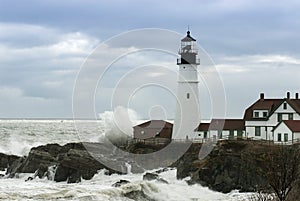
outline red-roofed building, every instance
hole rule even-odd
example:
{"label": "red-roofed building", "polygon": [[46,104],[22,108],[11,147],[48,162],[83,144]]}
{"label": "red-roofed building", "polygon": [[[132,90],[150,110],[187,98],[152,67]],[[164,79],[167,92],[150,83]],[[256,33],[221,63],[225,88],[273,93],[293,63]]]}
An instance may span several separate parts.
{"label": "red-roofed building", "polygon": [[195,131],[197,135],[198,138],[205,138],[203,139],[209,138],[218,139],[222,138],[239,137],[243,137],[245,133],[245,123],[243,119],[214,119],[209,123],[200,123],[198,127],[197,127]]}
{"label": "red-roofed building", "polygon": [[214,119],[209,123],[200,123],[198,127],[195,130],[197,137],[201,139],[210,138],[218,138],[243,137],[261,140],[270,140],[275,142],[292,142],[299,141],[300,137],[300,103],[299,94],[296,92],[295,98],[291,98],[289,91],[286,97],[281,99],[266,99],[263,93],[261,94],[259,99],[249,107],[245,111],[243,119]]}
{"label": "red-roofed building", "polygon": [[246,109],[244,116],[246,132],[246,136],[251,138],[258,139],[271,140],[278,141],[278,136],[276,137],[273,132],[274,128],[280,124],[284,120],[300,120],[300,101],[298,92],[293,100],[290,96],[290,94],[288,91],[286,98],[278,99],[265,99],[263,94],[261,94],[260,99],[256,101],[253,105]]}
{"label": "red-roofed building", "polygon": [[152,120],[148,121],[133,127],[134,131],[134,138],[137,139],[141,139],[160,138],[165,138],[170,139],[172,138],[172,134],[173,124],[162,120]]}
{"label": "red-roofed building", "polygon": [[284,120],[278,124],[273,130],[274,136],[274,141],[277,142],[282,142],[289,143],[300,142],[300,120]]}

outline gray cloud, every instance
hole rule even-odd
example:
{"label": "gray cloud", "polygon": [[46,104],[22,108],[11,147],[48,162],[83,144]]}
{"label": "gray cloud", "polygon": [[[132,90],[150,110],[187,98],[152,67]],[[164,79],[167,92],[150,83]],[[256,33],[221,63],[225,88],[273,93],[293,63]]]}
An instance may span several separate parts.
{"label": "gray cloud", "polygon": [[[0,1],[0,91],[1,99],[0,106],[1,110],[0,117],[14,116],[33,117],[71,116],[70,104],[73,86],[76,74],[88,54],[95,48],[98,43],[124,31],[139,28],[157,27],[174,30],[184,34],[188,25],[190,25],[192,34],[198,41],[200,45],[208,51],[216,63],[227,92],[229,116],[239,116],[242,110],[255,99],[260,91],[264,91],[271,96],[277,96],[284,95],[286,90],[296,91],[300,88],[296,77],[299,73],[300,46],[298,44],[300,37],[299,14],[300,2],[296,0],[286,1],[268,1],[248,0],[244,1],[224,0],[215,1],[207,0],[190,0],[177,2],[152,0],[140,1],[136,0],[124,1],[97,1],[89,0],[85,1],[31,0],[29,1]],[[114,51],[105,52],[108,59],[118,53],[118,49],[125,44],[110,44]],[[153,59],[160,61],[160,57],[144,57],[140,56],[135,59],[147,62]],[[112,73],[108,79],[116,79],[123,71],[119,70]],[[207,91],[201,86],[204,102],[208,104]],[[156,39],[155,35],[144,42],[150,44]],[[130,67],[130,63],[125,62],[123,67]],[[172,45],[179,46],[179,42]],[[172,65],[177,68],[174,61]]]}

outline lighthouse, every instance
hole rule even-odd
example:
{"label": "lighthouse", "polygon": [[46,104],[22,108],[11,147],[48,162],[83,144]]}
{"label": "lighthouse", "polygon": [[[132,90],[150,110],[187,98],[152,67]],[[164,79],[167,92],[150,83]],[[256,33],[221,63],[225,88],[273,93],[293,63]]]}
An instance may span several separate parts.
{"label": "lighthouse", "polygon": [[180,140],[184,140],[188,139],[191,140],[195,138],[195,134],[194,130],[198,125],[200,121],[199,93],[198,84],[198,73],[197,68],[201,61],[197,58],[198,52],[196,41],[191,35],[190,31],[187,31],[187,35],[181,40],[181,44],[179,52],[179,57],[177,60],[177,64],[179,67],[178,81],[177,96],[177,103],[175,117],[174,122],[174,126],[172,134],[172,139]]}

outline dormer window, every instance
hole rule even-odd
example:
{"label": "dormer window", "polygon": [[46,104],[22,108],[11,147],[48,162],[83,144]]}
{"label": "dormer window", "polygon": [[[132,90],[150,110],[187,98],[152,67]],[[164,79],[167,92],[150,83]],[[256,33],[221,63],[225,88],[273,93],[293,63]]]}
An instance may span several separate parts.
{"label": "dormer window", "polygon": [[267,118],[269,113],[268,110],[263,109],[265,110],[257,110],[257,109],[253,111],[253,118]]}

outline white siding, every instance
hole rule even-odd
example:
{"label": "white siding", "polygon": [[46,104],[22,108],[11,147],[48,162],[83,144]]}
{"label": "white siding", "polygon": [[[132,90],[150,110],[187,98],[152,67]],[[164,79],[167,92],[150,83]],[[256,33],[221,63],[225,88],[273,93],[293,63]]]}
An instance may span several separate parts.
{"label": "white siding", "polygon": [[[277,108],[276,112],[279,113],[290,113],[295,112],[293,108],[285,101],[285,102],[284,102]],[[284,109],[284,105],[286,102],[287,107],[287,109]]]}
{"label": "white siding", "polygon": [[199,138],[193,130],[199,125],[200,119],[199,95],[198,80],[197,65],[185,64],[181,64],[179,67],[178,83],[177,94],[177,102],[176,111],[173,129],[172,138],[175,139],[190,139]]}
{"label": "white siding", "polygon": [[[274,142],[276,143],[280,143],[285,142],[285,141],[284,137],[286,133],[288,136],[288,142],[291,143],[292,141],[292,137],[293,135],[291,130],[282,122],[281,122],[278,127],[274,130]],[[278,136],[279,133],[281,136],[281,141],[279,141]]]}
{"label": "white siding", "polygon": [[[207,131],[207,138],[213,139],[215,138],[216,140],[219,136],[218,135],[218,131],[216,130],[209,130],[211,131]],[[224,139],[228,139],[229,135],[230,135],[230,131],[228,130],[223,130],[222,133],[222,138]],[[195,132],[197,136],[197,139],[204,139],[204,131],[199,131]],[[238,135],[238,131],[236,130],[234,130],[234,137],[237,137]],[[245,131],[242,132],[242,137],[245,137]]]}
{"label": "white siding", "polygon": [[295,132],[294,135],[294,142],[298,142],[299,144],[300,140],[300,132]]}
{"label": "white siding", "polygon": [[[279,123],[278,120],[278,114],[281,113],[282,115],[282,120],[288,120],[288,114],[293,114],[293,120],[300,120],[300,115],[286,102],[285,102],[283,103],[282,103],[272,115],[269,119],[270,124],[275,124]],[[287,107],[287,109],[284,109],[284,104],[286,103]]]}
{"label": "white siding", "polygon": [[[278,125],[278,114],[281,113],[282,115],[282,120],[288,120],[289,116],[287,115],[293,113],[293,119],[296,120],[300,120],[300,116],[287,102],[283,102],[277,109],[269,118],[267,121],[247,121],[245,122],[246,130],[246,136],[251,138],[260,139],[273,140],[277,141],[278,136],[275,136],[272,131],[274,127]],[[255,126],[259,126],[262,127],[261,130],[261,136],[255,136]],[[255,111],[259,111],[261,115],[262,110],[253,110]],[[286,103],[286,109],[284,109],[284,103]],[[288,139],[291,139],[290,135]],[[267,130],[264,128],[267,127]],[[254,116],[254,111],[253,114]]]}

